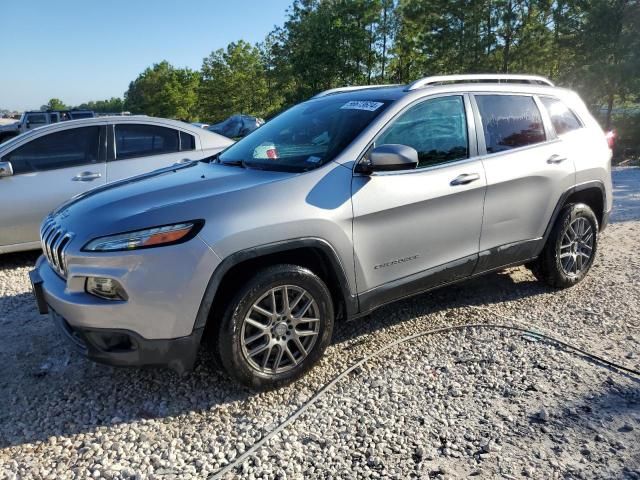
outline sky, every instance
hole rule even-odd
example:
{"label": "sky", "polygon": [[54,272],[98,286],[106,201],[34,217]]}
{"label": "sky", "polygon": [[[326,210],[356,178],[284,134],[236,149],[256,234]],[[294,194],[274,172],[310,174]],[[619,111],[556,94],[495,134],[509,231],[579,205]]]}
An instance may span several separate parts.
{"label": "sky", "polygon": [[282,25],[292,0],[80,0],[3,0],[0,12],[0,109],[18,110],[37,109],[51,98],[58,98],[68,105],[77,105],[84,102],[122,96],[131,82],[148,66],[166,59],[176,67],[200,68],[203,60],[211,51],[225,47],[228,43],[242,39],[251,43],[260,42],[276,25]]}

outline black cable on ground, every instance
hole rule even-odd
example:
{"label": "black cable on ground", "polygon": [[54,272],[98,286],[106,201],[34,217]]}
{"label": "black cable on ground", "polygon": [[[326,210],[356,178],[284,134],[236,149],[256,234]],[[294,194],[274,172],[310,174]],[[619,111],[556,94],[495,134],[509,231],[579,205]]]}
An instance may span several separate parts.
{"label": "black cable on ground", "polygon": [[[210,477],[213,480],[219,479],[242,463],[277,434],[283,430],[309,409],[323,394],[329,390],[342,379],[371,359],[399,345],[424,336],[472,328],[498,329],[516,331],[526,334],[533,338],[542,339],[561,346],[571,351],[577,352],[586,357],[602,365],[636,376],[640,378],[640,371],[618,364],[551,336],[537,332],[531,329],[513,325],[482,323],[448,326],[421,332],[398,339],[382,347],[371,354],[364,357],[343,371],[322,387],[285,420],[259,440],[232,462],[222,468]],[[479,307],[471,307],[477,310],[488,312],[513,321],[510,317],[495,313],[490,310]]]}

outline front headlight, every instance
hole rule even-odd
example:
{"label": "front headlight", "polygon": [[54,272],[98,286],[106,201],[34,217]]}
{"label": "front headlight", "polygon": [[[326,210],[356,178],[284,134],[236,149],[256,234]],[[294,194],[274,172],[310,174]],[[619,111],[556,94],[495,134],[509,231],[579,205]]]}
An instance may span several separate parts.
{"label": "front headlight", "polygon": [[194,237],[202,227],[203,221],[191,221],[177,224],[155,227],[142,230],[107,236],[97,238],[89,242],[83,247],[82,251],[96,251],[100,252],[115,251],[123,251],[169,245],[181,243]]}

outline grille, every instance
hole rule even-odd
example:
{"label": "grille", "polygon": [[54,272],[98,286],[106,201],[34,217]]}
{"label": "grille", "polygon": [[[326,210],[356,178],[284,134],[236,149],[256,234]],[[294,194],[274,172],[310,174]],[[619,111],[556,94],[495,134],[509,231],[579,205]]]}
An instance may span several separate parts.
{"label": "grille", "polygon": [[63,277],[66,277],[66,266],[65,250],[73,236],[72,232],[67,232],[62,228],[52,219],[48,217],[42,225],[40,233],[41,235],[41,243],[43,252],[49,264],[56,273]]}

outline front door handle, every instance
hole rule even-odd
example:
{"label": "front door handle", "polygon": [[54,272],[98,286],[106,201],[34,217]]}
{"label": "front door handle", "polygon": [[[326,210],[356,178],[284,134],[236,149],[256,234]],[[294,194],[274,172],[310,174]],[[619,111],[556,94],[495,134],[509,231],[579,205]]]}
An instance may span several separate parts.
{"label": "front door handle", "polygon": [[547,159],[547,163],[552,164],[558,164],[568,159],[566,158],[568,157],[562,157],[561,155],[555,154],[553,155]]}
{"label": "front door handle", "polygon": [[73,181],[92,181],[101,177],[101,174],[97,172],[93,172],[87,171],[79,174],[73,177],[72,178]]}
{"label": "front door handle", "polygon": [[452,186],[465,185],[478,180],[480,179],[480,175],[476,173],[471,173],[473,174],[462,174],[457,177],[450,182],[451,187]]}

